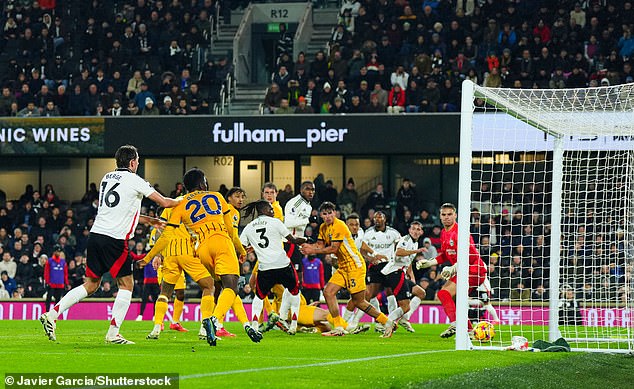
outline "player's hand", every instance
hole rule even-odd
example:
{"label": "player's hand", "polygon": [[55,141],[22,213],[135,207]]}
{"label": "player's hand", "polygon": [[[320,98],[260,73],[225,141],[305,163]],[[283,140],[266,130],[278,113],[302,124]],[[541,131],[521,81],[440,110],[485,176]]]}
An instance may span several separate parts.
{"label": "player's hand", "polygon": [[416,268],[419,270],[428,268],[434,266],[438,264],[436,259],[423,259],[416,262]]}
{"label": "player's hand", "polygon": [[303,244],[300,248],[300,252],[305,255],[311,255],[315,254],[315,250],[316,251],[313,245],[309,244]]}
{"label": "player's hand", "polygon": [[238,259],[239,259],[239,263],[242,264],[246,261],[246,255],[242,254],[243,255],[240,255]]}
{"label": "player's hand", "polygon": [[167,223],[166,221],[156,218],[150,217],[145,215],[141,215],[139,222],[146,224],[148,224],[155,228],[162,230],[166,227]]}
{"label": "player's hand", "polygon": [[373,263],[378,263],[383,262],[388,260],[387,256],[386,256],[382,254],[375,254]]}
{"label": "player's hand", "polygon": [[253,253],[254,252],[254,248],[251,246],[247,246],[246,248],[245,246],[245,250],[247,254]]}
{"label": "player's hand", "polygon": [[418,253],[424,253],[428,252],[427,248],[423,247],[418,249],[415,251]]}
{"label": "player's hand", "polygon": [[456,266],[457,264],[451,265],[453,266],[443,268],[443,270],[441,272],[441,277],[446,280],[448,280],[456,275],[457,270]]}
{"label": "player's hand", "polygon": [[162,260],[163,260],[162,256],[158,255],[154,257],[152,261],[152,266],[154,270],[157,270],[162,264]]}

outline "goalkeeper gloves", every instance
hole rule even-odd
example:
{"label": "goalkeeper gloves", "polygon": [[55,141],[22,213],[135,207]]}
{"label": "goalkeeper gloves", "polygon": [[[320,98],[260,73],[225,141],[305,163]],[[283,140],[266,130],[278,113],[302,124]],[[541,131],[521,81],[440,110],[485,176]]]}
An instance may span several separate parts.
{"label": "goalkeeper gloves", "polygon": [[443,270],[441,272],[441,277],[446,280],[448,280],[456,275],[457,271],[457,267],[456,269],[457,264],[451,265],[453,266],[443,268]]}
{"label": "goalkeeper gloves", "polygon": [[434,266],[438,264],[437,260],[435,258],[433,259],[423,259],[419,261],[417,261],[416,266],[417,269],[419,270],[431,267],[432,266]]}

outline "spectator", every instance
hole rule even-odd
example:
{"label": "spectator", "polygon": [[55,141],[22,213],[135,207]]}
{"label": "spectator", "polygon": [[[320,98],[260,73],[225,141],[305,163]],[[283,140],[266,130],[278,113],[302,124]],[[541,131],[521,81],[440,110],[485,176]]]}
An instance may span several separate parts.
{"label": "spectator", "polygon": [[153,99],[151,97],[147,97],[145,98],[144,107],[142,111],[141,111],[140,115],[160,115],[159,111],[157,107],[155,107]]}
{"label": "spectator", "polygon": [[0,282],[4,287],[9,296],[12,296],[14,291],[17,289],[17,285],[14,279],[10,277],[9,276],[7,272],[8,271],[1,271],[0,274]]}

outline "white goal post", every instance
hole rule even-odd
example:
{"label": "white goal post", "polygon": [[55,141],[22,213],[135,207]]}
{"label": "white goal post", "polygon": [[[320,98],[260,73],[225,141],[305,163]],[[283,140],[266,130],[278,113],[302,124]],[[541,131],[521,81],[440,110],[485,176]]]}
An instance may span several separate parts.
{"label": "white goal post", "polygon": [[[459,226],[456,349],[503,349],[511,345],[512,336],[524,336],[531,344],[538,340],[553,342],[561,337],[576,351],[617,352],[634,353],[634,147],[634,83],[596,88],[566,89],[527,89],[485,88],[466,80],[462,86],[461,130],[458,219]],[[469,233],[473,238],[488,268],[493,292],[489,302],[497,311],[501,322],[495,325],[496,336],[487,343],[469,340],[467,323],[492,319],[484,309],[469,304],[468,299],[487,299],[475,291],[468,298],[468,245]]]}

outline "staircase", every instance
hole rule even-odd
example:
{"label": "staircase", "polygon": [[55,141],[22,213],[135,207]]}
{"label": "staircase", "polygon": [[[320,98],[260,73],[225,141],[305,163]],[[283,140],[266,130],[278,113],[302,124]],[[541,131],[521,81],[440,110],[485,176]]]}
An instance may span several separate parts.
{"label": "staircase", "polygon": [[[313,25],[314,31],[311,39],[305,52],[307,60],[312,61],[319,50],[326,50],[328,41],[330,40],[332,33],[332,29],[336,26],[338,10],[337,8],[327,8],[323,9],[314,9],[313,14]],[[227,114],[248,116],[255,115],[259,115],[259,105],[263,103],[266,90],[269,85],[247,84],[242,84],[237,86],[235,92],[235,96],[231,100]],[[231,25],[227,26],[221,24],[220,37],[214,44],[216,47],[212,53],[216,50],[222,55],[231,53],[234,37],[243,14],[234,12],[232,15]]]}
{"label": "staircase", "polygon": [[338,8],[322,8],[313,10],[313,27],[314,31],[311,39],[305,52],[307,61],[312,61],[319,50],[322,50],[326,52],[327,48],[327,44],[332,35],[332,32],[337,23]]}
{"label": "staircase", "polygon": [[219,36],[214,38],[211,54],[214,58],[225,56],[232,59],[233,47],[233,41],[240,23],[244,14],[243,10],[235,10],[237,11],[232,11],[231,22],[230,24],[224,24],[224,18],[221,17],[219,28]]}
{"label": "staircase", "polygon": [[264,100],[265,92],[269,85],[247,84],[242,85],[238,85],[235,91],[235,95],[231,101],[227,114],[247,116],[259,115],[259,106]]}

